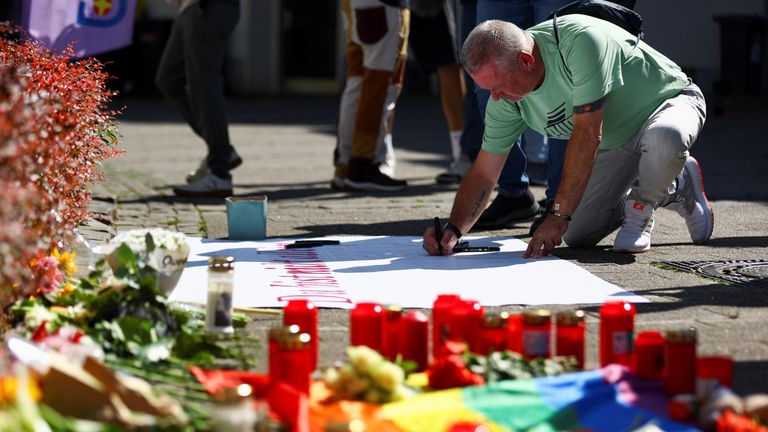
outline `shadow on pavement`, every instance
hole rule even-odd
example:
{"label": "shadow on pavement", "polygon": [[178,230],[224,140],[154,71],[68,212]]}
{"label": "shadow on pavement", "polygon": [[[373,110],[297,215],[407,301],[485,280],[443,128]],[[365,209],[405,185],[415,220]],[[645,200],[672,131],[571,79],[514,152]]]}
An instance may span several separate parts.
{"label": "shadow on pavement", "polygon": [[294,227],[298,230],[303,230],[307,232],[305,236],[318,237],[322,236],[345,235],[386,236],[413,236],[418,237],[422,236],[424,231],[433,222],[430,220],[417,220],[403,220],[388,222],[365,224],[348,223],[321,225],[311,225]]}
{"label": "shadow on pavement", "polygon": [[[277,184],[236,184],[235,187],[241,189],[254,189],[250,191],[237,193],[232,196],[243,197],[262,195],[266,195],[270,201],[295,200],[306,198],[313,198],[318,201],[333,201],[359,197],[397,198],[422,197],[437,193],[442,193],[446,189],[433,185],[420,185],[410,186],[403,191],[393,192],[378,191],[372,192],[335,190],[330,188],[325,181],[321,183],[291,184],[279,190],[270,189],[281,185]],[[126,203],[145,203],[149,202],[182,203],[224,204],[224,198],[192,197],[183,197],[170,195],[149,195],[134,199],[120,201]],[[170,191],[175,185],[167,184],[153,187],[159,191]]]}
{"label": "shadow on pavement", "polygon": [[768,388],[768,375],[765,370],[768,370],[768,361],[756,361],[735,361],[733,367],[733,384],[732,388],[739,394],[744,395],[748,395],[754,393],[765,393]]}

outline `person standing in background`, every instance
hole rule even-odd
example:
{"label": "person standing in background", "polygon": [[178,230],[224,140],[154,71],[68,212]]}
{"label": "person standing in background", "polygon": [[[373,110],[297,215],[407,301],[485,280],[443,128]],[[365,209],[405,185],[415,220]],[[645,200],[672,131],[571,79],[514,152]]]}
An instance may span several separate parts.
{"label": "person standing in background", "polygon": [[330,184],[332,188],[365,191],[399,191],[407,187],[407,181],[393,179],[394,155],[391,139],[395,104],[401,90],[406,62],[408,33],[410,25],[410,14],[408,0],[342,0],[341,5],[347,37],[346,52],[347,67],[345,87],[341,97],[336,147],[334,151],[335,172]]}
{"label": "person standing in background", "polygon": [[462,155],[460,144],[464,128],[464,115],[462,109],[462,103],[465,93],[465,87],[463,71],[458,58],[455,11],[450,0],[411,0],[411,23],[409,43],[417,63],[422,70],[427,73],[437,72],[442,110],[448,127],[451,156],[452,161],[447,171],[437,176],[436,181],[440,184],[457,184],[471,164],[468,158]]}
{"label": "person standing in background", "polygon": [[183,117],[197,135],[206,142],[208,153],[198,168],[186,177],[187,184],[173,188],[175,195],[193,197],[224,197],[232,195],[232,178],[229,171],[243,163],[229,140],[226,106],[223,93],[224,78],[223,73],[224,59],[229,38],[239,19],[239,0],[167,0],[179,8],[179,14],[175,20],[157,71],[156,84],[160,91]]}
{"label": "person standing in background", "polygon": [[[467,73],[463,71],[466,90],[464,96],[462,105],[464,128],[460,141],[460,153],[459,162],[451,165],[448,171],[439,175],[436,180],[441,184],[459,184],[464,176],[471,167],[480,149],[484,130],[483,119],[480,114],[475,83]],[[461,45],[476,24],[477,0],[461,0],[461,16],[459,24],[461,37],[460,41]]]}

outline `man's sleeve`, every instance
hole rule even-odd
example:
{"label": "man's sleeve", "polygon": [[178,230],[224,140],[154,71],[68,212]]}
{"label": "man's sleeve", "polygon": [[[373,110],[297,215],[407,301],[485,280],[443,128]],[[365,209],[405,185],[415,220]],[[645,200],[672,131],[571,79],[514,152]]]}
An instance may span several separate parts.
{"label": "man's sleeve", "polygon": [[622,51],[620,45],[601,30],[594,27],[588,27],[573,37],[565,48],[565,60],[571,72],[571,80],[573,84],[573,107],[591,103],[604,97],[613,89],[623,85],[623,80],[621,68],[622,62]]}
{"label": "man's sleeve", "polygon": [[527,127],[521,116],[520,112],[514,103],[504,100],[496,101],[490,98],[487,105],[485,117],[485,129],[483,139],[482,150],[492,153],[499,154],[508,152]]}

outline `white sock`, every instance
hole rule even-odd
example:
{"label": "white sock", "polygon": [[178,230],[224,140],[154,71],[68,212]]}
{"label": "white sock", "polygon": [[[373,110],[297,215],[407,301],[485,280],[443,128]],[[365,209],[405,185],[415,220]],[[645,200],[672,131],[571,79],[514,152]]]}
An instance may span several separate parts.
{"label": "white sock", "polygon": [[450,140],[451,146],[451,153],[453,161],[456,162],[458,161],[461,155],[461,148],[460,143],[463,132],[463,130],[456,130],[454,131],[449,131]]}

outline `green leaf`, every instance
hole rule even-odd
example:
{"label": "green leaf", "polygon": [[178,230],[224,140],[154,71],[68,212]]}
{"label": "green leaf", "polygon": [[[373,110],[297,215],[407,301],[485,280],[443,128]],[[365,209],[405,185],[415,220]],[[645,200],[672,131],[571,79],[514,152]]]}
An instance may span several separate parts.
{"label": "green leaf", "polygon": [[151,254],[155,249],[156,248],[154,240],[152,236],[148,231],[145,236],[146,247],[146,251],[147,255]]}
{"label": "green leaf", "polygon": [[126,278],[130,275],[137,273],[138,261],[135,253],[131,250],[129,246],[123,243],[117,248],[116,254],[117,262],[117,267],[114,272],[116,278]]}
{"label": "green leaf", "polygon": [[415,371],[418,367],[418,363],[414,361],[410,360],[403,360],[401,354],[398,354],[396,358],[394,363],[401,368],[406,376]]}
{"label": "green leaf", "polygon": [[137,318],[133,316],[125,316],[115,320],[123,335],[123,339],[127,342],[134,342],[141,346],[149,345],[157,341],[157,335],[152,325],[148,320]]}

